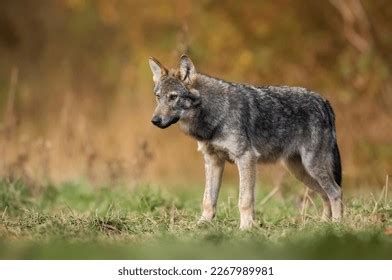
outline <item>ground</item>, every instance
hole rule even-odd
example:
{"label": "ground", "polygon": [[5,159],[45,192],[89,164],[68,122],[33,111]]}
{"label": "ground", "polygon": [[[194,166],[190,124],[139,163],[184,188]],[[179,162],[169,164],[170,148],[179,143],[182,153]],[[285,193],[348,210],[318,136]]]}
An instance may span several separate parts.
{"label": "ground", "polygon": [[59,185],[28,186],[19,181],[12,182],[3,180],[0,185],[0,259],[392,259],[392,203],[385,194],[385,190],[369,196],[345,195],[345,219],[340,223],[321,222],[319,217],[321,212],[320,201],[315,197],[308,201],[305,212],[300,200],[304,192],[300,186],[290,187],[266,200],[271,189],[258,187],[257,192],[257,227],[248,231],[239,231],[239,217],[236,205],[237,191],[235,186],[223,185],[217,216],[212,224],[197,225],[203,190],[201,186],[197,188],[140,185],[132,187],[117,186],[93,187],[83,183],[71,183]]}

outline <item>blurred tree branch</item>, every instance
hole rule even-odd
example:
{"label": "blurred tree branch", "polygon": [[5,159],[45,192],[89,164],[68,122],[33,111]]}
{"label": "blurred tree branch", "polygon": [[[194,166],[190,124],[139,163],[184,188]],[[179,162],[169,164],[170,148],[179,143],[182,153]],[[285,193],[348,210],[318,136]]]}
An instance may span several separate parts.
{"label": "blurred tree branch", "polygon": [[329,1],[341,15],[344,23],[343,30],[344,35],[349,43],[361,53],[367,52],[373,48],[382,58],[390,71],[392,71],[392,62],[388,51],[386,51],[370,19],[365,10],[361,0],[329,0]]}
{"label": "blurred tree branch", "polygon": [[10,84],[9,90],[8,93],[8,98],[5,110],[4,119],[4,127],[6,134],[7,138],[9,138],[16,124],[15,103],[15,99],[16,91],[18,80],[18,69],[17,67],[13,67],[11,71]]}
{"label": "blurred tree branch", "polygon": [[363,53],[369,50],[372,43],[372,39],[370,33],[370,24],[366,14],[360,1],[361,0],[329,0],[331,4],[335,7],[342,17],[344,22],[343,32],[348,42],[360,52]]}

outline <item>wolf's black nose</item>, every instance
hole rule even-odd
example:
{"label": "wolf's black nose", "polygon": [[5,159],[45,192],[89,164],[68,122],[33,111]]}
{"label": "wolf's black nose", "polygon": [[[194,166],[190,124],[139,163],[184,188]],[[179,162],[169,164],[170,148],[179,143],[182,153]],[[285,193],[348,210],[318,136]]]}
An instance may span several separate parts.
{"label": "wolf's black nose", "polygon": [[158,116],[154,116],[151,121],[153,124],[159,126],[161,123],[161,118]]}

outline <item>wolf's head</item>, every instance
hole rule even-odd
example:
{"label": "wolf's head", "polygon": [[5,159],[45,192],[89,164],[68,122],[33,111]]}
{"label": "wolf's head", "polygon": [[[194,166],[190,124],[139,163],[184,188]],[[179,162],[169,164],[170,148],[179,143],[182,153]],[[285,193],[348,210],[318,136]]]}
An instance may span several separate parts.
{"label": "wolf's head", "polygon": [[155,84],[154,91],[156,97],[157,105],[153,115],[152,122],[155,125],[161,128],[166,128],[182,119],[183,119],[190,115],[190,112],[200,104],[200,97],[199,92],[191,88],[196,78],[196,71],[194,66],[189,57],[183,55],[180,60],[179,69],[169,71],[159,63],[156,59],[152,58],[149,59],[149,65],[152,71],[154,84]]}

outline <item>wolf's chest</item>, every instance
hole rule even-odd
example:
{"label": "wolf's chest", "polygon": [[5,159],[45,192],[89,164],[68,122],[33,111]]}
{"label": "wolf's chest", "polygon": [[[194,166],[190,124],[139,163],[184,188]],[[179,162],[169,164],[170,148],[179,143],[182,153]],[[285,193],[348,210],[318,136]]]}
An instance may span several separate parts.
{"label": "wolf's chest", "polygon": [[218,139],[210,141],[198,141],[198,150],[204,153],[216,154],[230,161],[235,161],[238,157],[240,154],[240,147],[241,145],[236,137],[230,136],[222,139]]}

